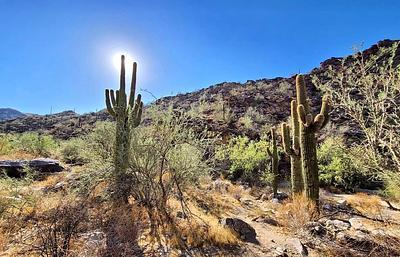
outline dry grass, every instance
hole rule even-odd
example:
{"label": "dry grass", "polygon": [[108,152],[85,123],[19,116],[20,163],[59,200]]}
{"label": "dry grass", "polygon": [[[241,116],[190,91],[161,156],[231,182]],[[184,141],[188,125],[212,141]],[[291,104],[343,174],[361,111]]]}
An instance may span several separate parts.
{"label": "dry grass", "polygon": [[[180,245],[180,238],[184,238],[186,246],[189,247],[215,246],[224,247],[236,245],[239,243],[239,240],[233,231],[222,226],[219,222],[219,218],[211,214],[207,214],[194,203],[189,203],[190,215],[188,212],[188,217],[184,219],[174,218],[176,227],[178,233],[172,237],[171,244],[177,247]],[[169,203],[170,208],[176,210],[180,210],[180,202],[176,200],[170,200]],[[176,211],[173,216],[176,217]]]}
{"label": "dry grass", "polygon": [[382,219],[388,218],[389,217],[385,217],[383,210],[382,201],[379,196],[374,195],[370,195],[363,193],[357,193],[357,194],[349,196],[347,199],[347,201],[350,205],[352,207],[358,211],[368,216],[369,217],[374,217]]}
{"label": "dry grass", "polygon": [[21,159],[26,160],[30,160],[40,157],[30,153],[29,153],[22,151],[15,151],[17,152],[7,153],[9,154],[0,155],[0,160],[12,160]]}
{"label": "dry grass", "polygon": [[227,189],[228,194],[229,194],[235,199],[239,201],[243,196],[246,193],[241,186],[230,184]]}
{"label": "dry grass", "polygon": [[304,195],[300,194],[295,196],[291,199],[284,203],[282,206],[278,207],[276,215],[279,223],[284,227],[289,228],[291,231],[296,232],[302,229],[306,223],[315,220],[318,216],[318,212],[317,212],[315,204],[309,200],[304,196]]}
{"label": "dry grass", "polygon": [[59,182],[63,181],[66,175],[65,173],[59,173],[50,175],[44,177],[44,179],[37,181],[36,181],[32,184],[33,186],[42,187],[50,187],[55,185]]}

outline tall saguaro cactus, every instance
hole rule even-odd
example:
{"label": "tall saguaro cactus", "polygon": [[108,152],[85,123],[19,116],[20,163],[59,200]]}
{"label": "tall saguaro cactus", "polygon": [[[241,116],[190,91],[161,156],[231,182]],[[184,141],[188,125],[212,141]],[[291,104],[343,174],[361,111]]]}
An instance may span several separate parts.
{"label": "tall saguaro cactus", "polygon": [[271,169],[273,176],[272,189],[273,187],[273,196],[275,197],[277,196],[278,182],[278,164],[279,160],[277,147],[276,132],[276,128],[272,127],[270,131],[271,135],[271,139],[270,146],[267,150],[269,157],[270,155],[271,161]]}
{"label": "tall saguaro cactus", "polygon": [[297,109],[297,101],[292,99],[291,104],[291,130],[287,123],[282,123],[281,128],[281,132],[284,150],[286,154],[290,156],[291,170],[291,184],[292,194],[297,194],[302,192],[304,188],[303,176],[302,175],[300,148],[300,129],[298,116]]}
{"label": "tall saguaro cactus", "polygon": [[115,190],[114,195],[127,202],[129,194],[129,183],[126,179],[126,174],[128,166],[128,162],[131,136],[131,130],[139,125],[141,120],[143,105],[140,94],[138,94],[136,100],[135,99],[137,64],[135,61],[133,64],[132,79],[130,87],[130,94],[128,99],[125,89],[125,58],[122,54],[121,59],[120,86],[117,91],[106,89],[105,92],[106,105],[109,113],[111,115],[116,119],[116,135],[114,159],[115,171]]}
{"label": "tall saguaro cactus", "polygon": [[296,80],[297,107],[300,129],[300,145],[301,161],[303,174],[305,195],[318,205],[319,203],[319,175],[316,150],[317,146],[315,134],[327,124],[329,120],[330,99],[327,95],[322,98],[322,106],[319,114],[314,117],[311,111],[307,97],[305,82],[302,75],[297,75]]}

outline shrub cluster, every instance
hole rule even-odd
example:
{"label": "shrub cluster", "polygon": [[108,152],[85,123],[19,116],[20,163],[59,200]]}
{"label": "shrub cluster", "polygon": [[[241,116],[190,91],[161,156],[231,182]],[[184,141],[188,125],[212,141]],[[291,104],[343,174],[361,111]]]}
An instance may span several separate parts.
{"label": "shrub cluster", "polygon": [[349,191],[353,191],[357,188],[366,188],[373,189],[379,186],[378,172],[374,168],[374,164],[369,157],[368,151],[358,146],[352,147],[347,147],[342,137],[328,137],[319,147],[317,153],[320,173],[319,175],[321,184],[324,186],[331,186]]}
{"label": "shrub cluster", "polygon": [[14,134],[0,135],[0,154],[3,155],[11,154],[17,152],[21,152],[33,155],[34,156],[46,157],[50,157],[58,148],[58,144],[52,136],[48,135],[44,135],[34,132],[28,132],[20,134]]}
{"label": "shrub cluster", "polygon": [[269,147],[269,143],[265,140],[255,141],[251,140],[247,137],[239,136],[231,139],[229,143],[218,148],[216,152],[216,159],[221,161],[226,160],[229,162],[229,167],[230,177],[233,179],[237,179],[241,177],[246,181],[251,183],[260,181],[261,180],[265,180],[265,182],[271,182],[272,178],[268,171],[268,163],[269,157],[266,149]]}

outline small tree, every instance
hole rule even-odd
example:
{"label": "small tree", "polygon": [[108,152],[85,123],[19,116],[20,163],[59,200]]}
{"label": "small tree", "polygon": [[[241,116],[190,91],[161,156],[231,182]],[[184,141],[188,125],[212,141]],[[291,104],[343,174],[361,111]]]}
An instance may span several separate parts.
{"label": "small tree", "polygon": [[166,223],[170,223],[170,218],[167,207],[167,202],[171,197],[175,196],[184,203],[183,192],[187,186],[196,184],[199,177],[207,174],[208,168],[207,162],[203,158],[208,145],[208,140],[203,136],[196,133],[190,128],[189,117],[183,112],[171,110],[165,111],[157,109],[146,111],[146,116],[151,120],[151,124],[136,130],[131,140],[131,149],[128,165],[128,180],[134,189],[130,192],[138,204],[146,208],[152,224],[153,232],[155,232],[155,226],[164,224],[159,223],[159,218]]}
{"label": "small tree", "polygon": [[359,127],[363,133],[364,137],[361,143],[372,152],[371,159],[375,160],[376,164],[374,168],[394,168],[400,171],[400,119],[399,115],[400,93],[400,67],[395,61],[396,54],[399,50],[399,43],[396,42],[387,47],[378,46],[376,53],[367,56],[364,52],[356,52],[355,54],[342,59],[339,67],[334,68],[331,66],[322,76],[313,78],[315,83],[321,85],[321,88],[328,92],[332,95],[335,108],[343,111],[345,115]]}

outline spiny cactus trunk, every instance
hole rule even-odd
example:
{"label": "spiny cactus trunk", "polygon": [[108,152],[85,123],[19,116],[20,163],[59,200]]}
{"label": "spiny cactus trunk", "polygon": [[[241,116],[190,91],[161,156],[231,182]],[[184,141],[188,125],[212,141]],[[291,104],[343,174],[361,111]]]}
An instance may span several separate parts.
{"label": "spiny cactus trunk", "polygon": [[272,163],[273,181],[273,185],[272,183],[274,197],[277,197],[278,189],[278,158],[277,153],[275,157],[275,154],[272,158]]}
{"label": "spiny cactus trunk", "polygon": [[141,96],[139,93],[135,101],[136,76],[137,64],[133,62],[133,68],[131,85],[129,98],[128,99],[125,91],[125,58],[122,54],[121,60],[120,89],[115,91],[106,89],[105,93],[107,110],[116,120],[116,136],[114,158],[114,187],[113,196],[116,201],[123,201],[127,204],[131,185],[127,173],[130,148],[131,130],[140,124],[143,106],[143,102],[141,100]]}
{"label": "spiny cactus trunk", "polygon": [[276,131],[275,127],[271,127],[271,144],[269,149],[267,149],[269,155],[271,159],[271,171],[273,175],[272,188],[274,197],[277,197],[278,187],[278,169],[279,159],[277,147],[276,136]]}
{"label": "spiny cactus trunk", "polygon": [[299,156],[293,155],[295,156],[290,156],[291,170],[291,186],[292,194],[298,194],[304,191],[304,183],[302,171],[301,162],[300,156]]}
{"label": "spiny cactus trunk", "polygon": [[319,204],[319,174],[316,150],[317,146],[316,137],[316,133],[328,123],[329,119],[330,99],[328,96],[324,96],[322,100],[322,105],[320,113],[314,117],[311,111],[307,98],[305,82],[303,76],[299,75],[296,78],[297,109],[300,128],[300,145],[301,161],[304,184],[304,193],[309,199],[315,203],[317,208]]}
{"label": "spiny cactus trunk", "polygon": [[319,178],[318,165],[316,151],[316,142],[315,133],[309,129],[301,125],[300,130],[301,131],[300,136],[301,144],[300,142],[301,152],[301,157],[302,155],[301,164],[303,173],[302,176],[304,180],[304,192],[307,198],[318,204],[319,198]]}
{"label": "spiny cactus trunk", "polygon": [[129,196],[125,193],[129,191],[129,185],[126,180],[124,182],[128,167],[129,152],[130,146],[130,132],[129,125],[126,119],[117,119],[116,130],[115,152],[114,156],[115,176],[115,184],[117,189],[115,191],[115,198],[120,199],[125,202],[127,202]]}
{"label": "spiny cactus trunk", "polygon": [[303,192],[304,188],[304,183],[302,173],[301,161],[300,156],[300,127],[297,110],[297,104],[296,100],[292,100],[291,105],[291,130],[285,122],[281,126],[281,131],[283,144],[285,153],[290,156],[291,170],[291,187],[293,195]]}

